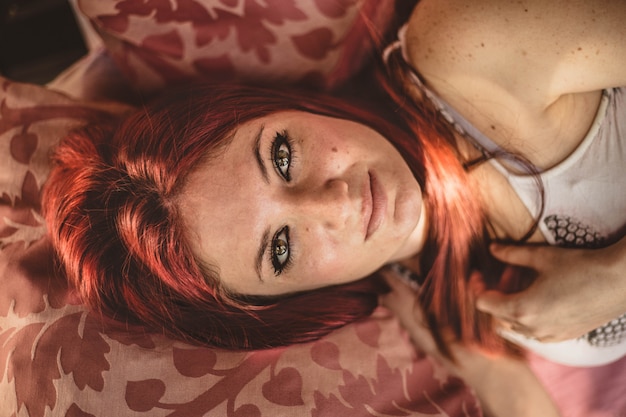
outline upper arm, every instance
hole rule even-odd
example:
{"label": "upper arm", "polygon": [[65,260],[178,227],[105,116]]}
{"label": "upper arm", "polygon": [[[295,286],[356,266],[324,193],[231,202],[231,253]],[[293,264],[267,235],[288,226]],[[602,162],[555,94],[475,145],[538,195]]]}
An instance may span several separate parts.
{"label": "upper arm", "polygon": [[411,19],[408,37],[415,42],[410,54],[413,61],[426,78],[444,80],[455,88],[465,88],[466,80],[482,81],[519,99],[541,105],[546,105],[563,94],[592,91],[615,86],[626,85],[626,3],[622,0],[537,0],[515,1],[491,0],[422,0],[417,6]]}

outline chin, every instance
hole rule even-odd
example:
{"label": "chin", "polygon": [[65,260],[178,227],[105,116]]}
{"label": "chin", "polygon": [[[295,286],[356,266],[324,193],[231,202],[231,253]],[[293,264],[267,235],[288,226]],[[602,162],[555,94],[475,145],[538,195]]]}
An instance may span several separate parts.
{"label": "chin", "polygon": [[415,235],[417,235],[420,229],[421,209],[419,204],[416,206],[412,205],[406,209],[406,213],[398,213],[399,215],[395,219],[397,227],[402,231],[401,236],[399,239],[404,242],[402,246],[403,247],[415,240]]}
{"label": "chin", "polygon": [[[419,221],[421,217],[419,215],[409,221],[404,229],[406,233],[398,240],[402,242],[395,254],[390,261],[397,261],[406,259],[418,254],[422,250],[424,242],[424,231]],[[418,213],[422,210],[417,209]]]}

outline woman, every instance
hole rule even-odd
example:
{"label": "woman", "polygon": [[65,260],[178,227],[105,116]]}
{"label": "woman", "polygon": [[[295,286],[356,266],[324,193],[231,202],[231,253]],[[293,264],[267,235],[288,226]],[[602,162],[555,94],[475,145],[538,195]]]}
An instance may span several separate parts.
{"label": "woman", "polygon": [[[89,127],[64,139],[56,152],[56,164],[45,190],[46,214],[51,236],[65,272],[84,302],[112,317],[191,342],[232,349],[255,349],[315,340],[335,328],[371,314],[386,287],[374,274],[383,264],[408,258],[427,247],[434,254],[423,257],[425,266],[440,274],[438,281],[453,273],[463,279],[472,242],[477,256],[481,256],[482,214],[479,205],[471,204],[472,188],[450,144],[444,141],[424,142],[425,149],[406,131],[368,111],[329,98],[277,90],[223,85],[196,87],[176,98],[169,98],[138,112],[117,126]],[[478,351],[440,342],[447,355],[473,367],[466,369],[446,363],[455,374],[480,387],[479,397],[494,415],[557,415],[553,405],[528,368],[513,358],[489,359]],[[477,380],[489,367],[489,382],[516,389],[512,400]],[[411,149],[413,171],[386,137]],[[492,349],[500,348],[500,340],[486,325],[480,334]],[[430,232],[434,227],[452,232],[438,236]],[[444,295],[467,283],[461,278]],[[435,189],[432,198],[421,192]],[[479,226],[470,230],[461,225],[472,224]],[[422,134],[437,135],[426,127]],[[461,318],[462,310],[449,309]]]}
{"label": "woman", "polygon": [[[467,136],[454,133],[443,118],[435,118],[424,90],[409,86],[419,108],[405,107],[408,117],[383,118],[362,109],[328,99],[279,91],[217,85],[167,98],[125,120],[117,127],[92,127],[65,140],[55,156],[58,163],[45,190],[46,218],[65,271],[84,300],[109,315],[190,341],[228,348],[260,348],[313,340],[372,311],[383,288],[377,279],[359,280],[391,262],[402,261],[424,277],[420,300],[434,329],[450,327],[456,339],[498,351],[508,346],[495,333],[490,315],[476,313],[469,278],[475,268],[490,272],[493,263],[484,248],[488,228],[497,239],[521,240],[540,214],[527,212],[499,171],[484,162],[493,153],[522,163],[510,169],[548,168],[567,158],[577,148],[596,115],[604,87],[623,84],[619,67],[612,71],[607,58],[602,66],[610,74],[584,86],[582,75],[598,70],[579,61],[549,60],[548,47],[542,49],[540,69],[511,59],[503,66],[497,58],[510,48],[483,36],[498,27],[503,37],[522,32],[528,13],[545,18],[543,31],[552,27],[550,4],[484,8],[484,4],[424,1],[417,6],[408,24],[406,45],[408,64],[421,74],[431,90],[457,108],[480,130],[488,130],[501,150],[486,150]],[[624,12],[620,6],[587,22],[587,3],[568,4],[570,29],[593,30],[593,21],[615,37],[620,27],[610,21]],[[473,42],[480,37],[477,48],[489,50],[489,58],[455,67],[462,57],[447,54],[463,42]],[[467,17],[479,15],[485,24],[471,27],[436,48],[454,24],[461,28]],[[537,74],[558,71],[567,82],[544,85]],[[540,42],[520,36],[518,44],[533,52]],[[487,288],[497,288],[500,273],[485,273]],[[618,62],[625,54],[608,39]],[[440,349],[447,351],[443,336],[435,332]],[[623,313],[622,298],[610,307]],[[619,252],[622,242],[600,253]],[[514,109],[501,117],[496,109]],[[403,150],[403,158],[386,140]],[[563,50],[560,46],[551,51],[556,57]],[[551,139],[545,147],[538,140]],[[477,39],[467,35],[477,30]]]}

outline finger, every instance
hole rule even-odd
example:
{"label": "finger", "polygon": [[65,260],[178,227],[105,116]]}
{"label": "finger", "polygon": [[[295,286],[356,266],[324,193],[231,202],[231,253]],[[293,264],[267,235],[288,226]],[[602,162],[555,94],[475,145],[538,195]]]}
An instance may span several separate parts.
{"label": "finger", "polygon": [[383,276],[387,283],[391,288],[391,292],[381,296],[380,299],[381,304],[393,312],[398,315],[412,315],[414,310],[420,310],[415,308],[416,301],[415,292],[410,286],[392,272],[383,271]]}
{"label": "finger", "polygon": [[524,336],[528,338],[534,338],[534,334],[532,330],[529,328],[517,322],[514,322],[510,324],[510,330]]}
{"label": "finger", "polygon": [[417,301],[417,294],[412,287],[392,273],[384,273],[383,275],[392,289],[391,293],[381,296],[382,304],[394,313],[398,318],[403,327],[407,332],[415,347],[422,351],[432,355],[438,351],[436,343],[426,322],[422,311]]}
{"label": "finger", "polygon": [[553,342],[557,341],[557,338],[552,335],[548,334],[540,334],[534,329],[522,325],[518,323],[513,323],[509,330],[522,336],[527,339],[544,343]]}
{"label": "finger", "polygon": [[492,315],[502,321],[506,321],[510,322],[515,321],[517,314],[516,316],[517,302],[516,304],[517,296],[514,294],[506,294],[496,290],[488,290],[479,295],[476,301],[476,308],[481,311]]}
{"label": "finger", "polygon": [[496,243],[492,243],[490,246],[490,250],[493,256],[499,260],[505,263],[529,268],[533,268],[537,263],[537,256],[538,248],[537,246],[523,245],[504,245]]}
{"label": "finger", "polygon": [[512,331],[512,326],[513,328],[512,322],[500,319],[494,317],[495,323],[495,328],[506,331]]}
{"label": "finger", "polygon": [[549,336],[541,336],[537,335],[535,331],[529,328],[518,323],[514,323],[498,320],[495,327],[505,335],[514,335],[525,339],[542,342],[551,342],[552,338]]}
{"label": "finger", "polygon": [[385,270],[381,270],[381,274],[391,289],[392,290],[390,294],[396,294],[399,296],[412,296],[417,290],[417,288],[412,286],[406,279],[391,270]]}
{"label": "finger", "polygon": [[412,304],[412,300],[408,299],[406,295],[400,294],[402,293],[395,291],[379,296],[379,304],[386,308],[392,312],[397,315],[401,315],[405,314],[405,310],[409,310],[409,306]]}
{"label": "finger", "polygon": [[471,273],[469,280],[469,288],[471,292],[474,296],[478,296],[486,291],[486,284],[481,273],[476,271]]}

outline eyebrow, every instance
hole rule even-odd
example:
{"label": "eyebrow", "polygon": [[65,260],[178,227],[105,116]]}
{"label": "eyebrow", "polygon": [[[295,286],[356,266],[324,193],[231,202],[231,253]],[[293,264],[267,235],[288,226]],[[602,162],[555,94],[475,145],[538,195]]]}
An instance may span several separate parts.
{"label": "eyebrow", "polygon": [[[260,148],[260,144],[264,128],[262,124],[255,138],[253,148],[253,153],[262,177],[267,184],[269,184],[269,176],[261,155]],[[263,233],[256,257],[255,267],[258,279],[263,283],[262,272],[263,257],[269,242],[269,237],[270,231],[268,227]]]}
{"label": "eyebrow", "polygon": [[270,231],[268,227],[264,232],[261,239],[261,243],[257,252],[256,262],[255,263],[255,267],[258,279],[263,283],[264,283],[262,276],[262,266],[264,254],[266,253],[266,249],[268,245],[269,241],[269,237]]}
{"label": "eyebrow", "polygon": [[262,134],[264,129],[264,125],[261,125],[260,129],[255,138],[253,149],[254,156],[261,174],[261,175],[266,183],[269,184],[269,176],[262,157],[261,158],[260,145]]}

